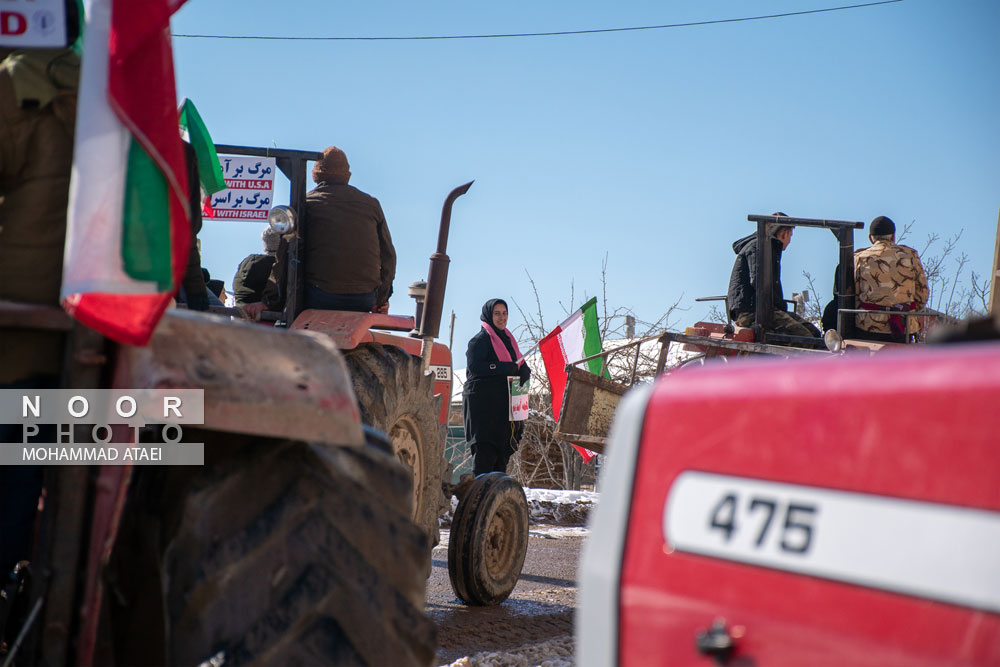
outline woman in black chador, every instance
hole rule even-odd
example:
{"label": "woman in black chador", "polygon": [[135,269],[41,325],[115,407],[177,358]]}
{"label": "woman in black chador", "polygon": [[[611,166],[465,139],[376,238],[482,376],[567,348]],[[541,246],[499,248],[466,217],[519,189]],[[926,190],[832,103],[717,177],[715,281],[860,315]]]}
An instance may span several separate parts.
{"label": "woman in black chador", "polygon": [[467,380],[463,391],[465,433],[467,442],[474,457],[474,475],[496,471],[505,472],[509,458],[516,449],[521,436],[522,424],[510,421],[510,401],[507,382],[508,376],[519,376],[523,383],[530,377],[530,369],[523,361],[517,362],[521,355],[514,337],[506,328],[508,309],[506,302],[501,299],[490,299],[483,307],[481,316],[482,328],[469,342],[467,353]]}

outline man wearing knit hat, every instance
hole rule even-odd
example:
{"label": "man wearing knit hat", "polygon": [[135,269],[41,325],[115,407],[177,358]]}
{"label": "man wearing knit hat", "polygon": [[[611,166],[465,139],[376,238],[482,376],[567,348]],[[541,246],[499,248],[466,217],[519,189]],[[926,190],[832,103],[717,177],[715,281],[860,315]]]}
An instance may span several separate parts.
{"label": "man wearing knit hat", "polygon": [[378,200],[348,184],[351,174],[347,157],[341,149],[332,146],[323,151],[322,159],[316,162],[312,174],[317,186],[306,195],[306,204],[305,307],[322,309],[387,312],[395,272],[396,256],[385,218]]}
{"label": "man wearing knit hat", "polygon": [[907,318],[896,313],[916,311],[923,309],[929,298],[927,278],[917,253],[914,249],[895,243],[895,226],[892,220],[884,216],[880,216],[871,221],[869,238],[873,246],[855,251],[855,280],[857,292],[858,307],[870,311],[882,311],[858,314],[856,324],[859,334],[868,339],[889,342],[906,342],[921,329],[917,318]]}
{"label": "man wearing knit hat", "polygon": [[[306,239],[305,258],[305,308],[387,313],[395,273],[396,255],[384,215],[378,200],[348,184],[351,174],[345,153],[334,145],[324,150],[311,172],[317,186],[306,195],[304,233]],[[280,251],[260,302],[245,304],[244,311],[253,319],[263,310],[282,310],[284,298],[279,287],[284,261]]]}

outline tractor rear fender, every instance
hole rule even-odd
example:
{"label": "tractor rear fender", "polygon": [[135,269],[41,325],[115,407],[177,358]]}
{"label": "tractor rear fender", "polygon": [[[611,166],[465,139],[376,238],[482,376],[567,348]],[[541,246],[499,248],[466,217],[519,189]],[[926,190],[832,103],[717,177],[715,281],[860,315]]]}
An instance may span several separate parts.
{"label": "tractor rear fender", "polygon": [[[290,329],[324,334],[341,350],[352,350],[365,343],[378,343],[383,345],[399,347],[414,356],[421,356],[421,339],[400,332],[410,332],[414,330],[414,319],[408,316],[342,311],[316,310],[305,310],[297,317]],[[451,395],[452,381],[452,359],[450,349],[442,343],[433,343],[430,371],[434,374],[434,393],[443,397],[439,419],[440,424],[446,424]]]}
{"label": "tractor rear fender", "polygon": [[[301,312],[289,328],[293,330],[306,330],[324,334],[334,341],[337,348],[344,350],[354,349],[363,342],[374,342],[373,329],[379,329],[408,332],[414,330],[414,321],[413,317],[363,312],[341,311],[311,309]],[[417,347],[419,355],[419,339],[417,339]]]}
{"label": "tractor rear fender", "polygon": [[205,388],[205,429],[341,445],[361,445],[364,441],[359,410],[342,356],[329,337],[307,331],[287,331],[175,309],[164,316],[147,348],[120,346],[113,384],[124,388]]}

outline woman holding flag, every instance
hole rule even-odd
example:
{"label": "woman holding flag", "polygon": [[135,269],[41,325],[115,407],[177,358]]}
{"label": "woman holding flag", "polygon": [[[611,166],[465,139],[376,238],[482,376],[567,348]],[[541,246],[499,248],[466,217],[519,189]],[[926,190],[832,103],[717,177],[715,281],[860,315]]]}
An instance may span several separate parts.
{"label": "woman holding flag", "polygon": [[467,353],[467,379],[463,390],[464,420],[466,439],[474,458],[474,475],[478,475],[494,471],[505,472],[510,457],[517,448],[523,428],[520,422],[511,421],[508,376],[518,376],[523,384],[530,378],[530,369],[522,358],[516,341],[506,327],[509,308],[503,299],[491,299],[484,304],[481,315],[482,328],[469,342]]}

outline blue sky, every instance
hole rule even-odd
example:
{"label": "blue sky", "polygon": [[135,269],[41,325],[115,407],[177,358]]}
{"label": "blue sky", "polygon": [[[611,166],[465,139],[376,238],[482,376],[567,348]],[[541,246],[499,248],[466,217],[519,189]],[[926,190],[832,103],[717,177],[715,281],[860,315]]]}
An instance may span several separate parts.
{"label": "blue sky", "polygon": [[[869,221],[880,214],[914,226],[910,242],[919,249],[930,232],[946,237],[965,229],[959,245],[981,275],[991,267],[1000,196],[1000,3],[990,0],[906,0],[876,7],[776,19],[670,29],[556,37],[429,41],[336,41],[302,42],[174,38],[178,96],[192,98],[217,142],[314,150],[333,144],[345,149],[352,165],[352,184],[381,200],[399,257],[392,312],[411,313],[406,285],[425,277],[444,197],[455,186],[475,178],[475,185],[455,206],[448,251],[451,261],[442,335],[447,338],[447,316],[455,310],[455,368],[464,367],[465,342],[476,331],[482,302],[498,296],[509,300],[512,328],[522,323],[515,306],[536,310],[528,272],[537,286],[546,327],[557,325],[569,307],[601,292],[601,263],[607,254],[608,305],[633,308],[641,320],[656,320],[675,300],[688,309],[670,322],[681,329],[708,314],[694,297],[724,293],[734,257],[731,242],[753,231],[746,214],[782,210],[794,216]],[[687,0],[604,3],[556,0],[545,2],[294,2],[189,0],[171,22],[174,34],[318,36],[404,36],[556,31],[682,23],[799,11],[849,4],[816,0]],[[836,243],[826,230],[799,230],[782,261],[786,294],[807,287],[801,272],[810,271],[825,302],[836,261]],[[229,287],[240,259],[259,248],[260,224],[206,221],[202,234],[203,264]],[[856,245],[868,245],[866,232],[856,234]]]}

